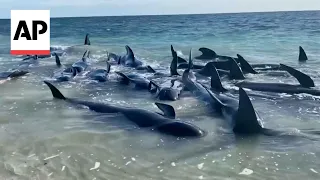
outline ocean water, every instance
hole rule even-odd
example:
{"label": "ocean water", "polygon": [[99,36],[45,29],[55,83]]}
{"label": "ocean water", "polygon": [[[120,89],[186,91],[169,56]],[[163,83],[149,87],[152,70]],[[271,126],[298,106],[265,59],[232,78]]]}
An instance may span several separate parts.
{"label": "ocean water", "polygon": [[[266,179],[270,180],[281,179],[320,179],[320,139],[316,135],[309,138],[299,137],[270,137],[260,136],[241,139],[228,132],[228,127],[223,120],[208,114],[206,106],[185,92],[179,101],[169,102],[176,110],[178,118],[195,124],[208,132],[206,137],[199,139],[177,139],[139,128],[117,115],[102,115],[52,99],[49,89],[44,85],[43,80],[50,79],[56,68],[54,58],[40,59],[38,65],[29,68],[30,72],[27,76],[12,80],[0,81],[0,179],[56,179],[61,180],[116,179],[211,179]],[[108,52],[123,54],[125,50],[124,46],[129,45],[140,59],[155,68],[167,71],[171,60],[170,44],[172,44],[180,56],[187,58],[191,48],[194,57],[199,55],[198,48],[203,47],[211,48],[219,54],[233,56],[240,54],[251,63],[282,63],[295,67],[309,75],[314,79],[316,86],[320,85],[320,11],[304,12],[249,13],[231,14],[161,16],[99,17],[57,18],[51,19],[51,46],[66,52],[61,58],[62,64],[69,64],[79,59],[86,49],[90,49],[92,57],[90,63],[95,67],[104,67]],[[320,130],[319,97],[302,94],[296,95],[278,94],[278,98],[262,98],[252,97],[253,105],[263,120],[265,127],[286,131],[292,134],[298,134],[300,130]],[[104,83],[87,82],[79,78],[69,82],[54,84],[68,97],[76,97],[97,102],[103,102],[121,106],[137,107],[154,111],[159,111],[154,104],[155,98],[147,91],[138,91],[118,83],[113,71],[125,71],[129,69],[113,65],[110,74],[112,80]],[[22,58],[10,56],[10,20],[0,20],[0,72],[17,67]],[[262,75],[247,75],[248,80],[297,83],[294,78]],[[309,59],[305,64],[298,63],[298,46],[304,47]],[[82,46],[86,32],[90,34],[91,47]],[[231,82],[223,81],[225,85],[231,88]],[[195,59],[195,63],[205,63]]]}

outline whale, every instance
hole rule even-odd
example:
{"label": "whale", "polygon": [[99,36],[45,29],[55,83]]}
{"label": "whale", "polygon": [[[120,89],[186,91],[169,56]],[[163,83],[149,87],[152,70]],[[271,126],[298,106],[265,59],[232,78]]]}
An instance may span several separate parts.
{"label": "whale", "polygon": [[216,70],[218,72],[220,76],[228,76],[230,80],[241,80],[245,79],[244,73],[237,63],[233,58],[231,58],[228,63],[229,65],[230,66],[228,71],[226,70],[220,69],[216,69],[215,63],[214,62],[210,62],[206,64],[203,68],[197,71],[195,71],[198,78],[199,76],[211,77],[213,72],[214,74]]}
{"label": "whale", "polygon": [[174,79],[170,81],[170,85],[168,86],[167,84],[159,85],[155,82],[151,80],[150,83],[149,90],[152,90],[151,86],[155,86],[156,88],[156,92],[154,93],[157,93],[156,96],[159,100],[168,101],[174,101],[178,100],[180,95],[184,88],[184,85],[176,79]]}
{"label": "whale", "polygon": [[89,38],[89,34],[87,33],[85,37],[84,45],[91,45],[90,39]]}
{"label": "whale", "polygon": [[299,84],[295,84],[275,83],[266,83],[250,82],[246,81],[238,82],[234,85],[241,88],[245,88],[257,91],[271,92],[280,93],[297,94],[304,93],[318,96],[320,95],[320,91],[316,89],[314,89],[315,85],[314,82],[311,77],[302,72],[297,70],[292,67],[282,64],[280,64],[281,68],[286,71],[298,80]]}
{"label": "whale", "polygon": [[132,67],[137,68],[142,66],[143,65],[142,61],[141,61],[136,58],[134,53],[132,49],[127,45],[125,46],[126,50],[126,55],[120,57],[120,64],[122,64],[128,67]]}
{"label": "whale", "polygon": [[214,114],[216,110],[218,110],[220,109],[216,107],[216,103],[211,97],[204,86],[198,82],[194,73],[192,70],[193,63],[192,62],[192,58],[191,56],[192,54],[190,49],[189,60],[189,67],[183,73],[182,78],[182,82],[187,90],[190,91],[195,98],[209,105],[209,108]]}
{"label": "whale", "polygon": [[299,62],[305,62],[309,59],[308,58],[304,49],[300,46],[299,47],[299,59],[298,57]]}
{"label": "whale", "polygon": [[170,65],[170,75],[165,73],[155,71],[152,67],[148,65],[147,67],[147,71],[151,73],[153,73],[154,77],[152,78],[166,77],[181,76],[178,72],[177,69],[179,58],[177,55],[177,54],[174,50],[172,53],[173,58]]}
{"label": "whale", "polygon": [[68,98],[63,95],[56,87],[47,81],[43,81],[50,89],[52,94],[55,99],[59,99],[74,105],[80,105],[84,106],[88,108],[92,111],[99,113],[120,113],[126,117],[130,121],[134,123],[139,127],[144,128],[149,128],[150,130],[158,132],[167,135],[184,138],[193,137],[197,138],[205,136],[207,133],[203,130],[196,126],[190,123],[183,122],[182,120],[177,120],[175,111],[173,107],[169,105],[156,102],[157,107],[164,113],[158,113],[142,109],[129,107],[120,107],[104,103],[100,103],[88,101],[81,100],[73,98]]}
{"label": "whale", "polygon": [[2,72],[0,72],[0,80],[6,79],[9,78],[15,78],[23,76],[29,73],[29,71],[16,69],[13,69],[8,71]]}
{"label": "whale", "polygon": [[173,58],[177,58],[178,60],[179,65],[181,63],[187,63],[187,59],[186,61],[185,59],[180,57],[181,56],[178,56],[176,51],[174,49],[173,45],[171,45],[171,50],[172,56]]}
{"label": "whale", "polygon": [[238,59],[237,58],[223,55],[219,55],[214,51],[210,49],[205,47],[201,47],[200,49],[199,47],[199,51],[202,53],[200,56],[196,56],[195,59],[204,60],[228,60],[232,58],[236,60],[237,63],[238,61]]}
{"label": "whale", "polygon": [[121,72],[117,71],[115,73],[121,77],[121,83],[126,85],[133,84],[134,84],[136,89],[145,89],[150,91],[150,80],[147,79],[147,78],[139,76],[140,75],[132,75],[134,76],[127,75]]}
{"label": "whale", "polygon": [[90,51],[87,50],[83,55],[82,59],[77,61],[78,62],[73,63],[72,66],[74,68],[77,70],[77,73],[80,73],[86,70],[87,70],[88,66],[89,68],[89,63],[88,65],[87,61],[90,57],[89,58]]}
{"label": "whale", "polygon": [[87,75],[89,78],[89,79],[94,80],[100,82],[106,82],[108,79],[108,73],[110,72],[111,66],[107,61],[107,67],[106,69],[102,69],[100,68],[91,70]]}

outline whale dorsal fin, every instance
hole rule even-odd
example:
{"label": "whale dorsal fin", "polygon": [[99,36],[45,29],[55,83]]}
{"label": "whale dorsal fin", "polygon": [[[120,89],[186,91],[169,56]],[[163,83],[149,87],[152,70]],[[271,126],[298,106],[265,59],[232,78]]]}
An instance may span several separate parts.
{"label": "whale dorsal fin", "polygon": [[241,55],[237,54],[238,60],[240,62],[241,68],[243,71],[244,72],[245,72],[253,74],[258,74],[252,67]]}
{"label": "whale dorsal fin", "polygon": [[171,46],[171,50],[172,56],[174,59],[176,55],[177,56],[177,63],[186,63],[188,62],[184,59],[178,56],[177,55],[177,53],[174,49],[172,45]]}
{"label": "whale dorsal fin", "polygon": [[300,85],[306,88],[315,87],[314,81],[311,78],[311,77],[289,66],[282,64],[280,64],[280,68],[284,69],[286,71],[294,77],[299,81]]}
{"label": "whale dorsal fin", "polygon": [[44,81],[44,82],[50,89],[54,98],[66,100],[66,99],[63,95],[57,88],[47,81]]}
{"label": "whale dorsal fin", "polygon": [[176,115],[174,108],[170,105],[157,102],[155,102],[155,103],[160,110],[164,113],[163,116],[173,119],[175,119]]}
{"label": "whale dorsal fin", "polygon": [[135,60],[133,51],[132,50],[127,44],[126,47],[125,47],[127,52],[127,56],[130,58],[132,58],[133,62]]}
{"label": "whale dorsal fin", "polygon": [[215,67],[212,63],[211,67],[212,65],[211,82],[211,89],[217,92],[225,92],[227,91],[223,86],[221,82],[221,80],[216,68]]}
{"label": "whale dorsal fin", "polygon": [[58,67],[61,67],[61,62],[59,56],[55,53],[54,53],[56,64]]}
{"label": "whale dorsal fin", "polygon": [[307,60],[308,60],[308,58],[304,50],[300,45],[299,48],[299,59],[297,60],[304,62]]}
{"label": "whale dorsal fin", "polygon": [[146,65],[147,72],[153,73],[157,73],[156,72],[152,67],[148,65],[147,67]]}
{"label": "whale dorsal fin", "polygon": [[191,48],[189,54],[189,58],[188,71],[190,71],[193,67],[192,54],[192,50]]}
{"label": "whale dorsal fin", "polygon": [[91,45],[89,37],[89,34],[87,32],[85,39],[84,45]]}
{"label": "whale dorsal fin", "polygon": [[174,51],[172,51],[172,53],[173,59],[170,66],[170,72],[171,76],[178,75],[178,76],[180,75],[177,71],[178,61],[178,57],[176,52]]}
{"label": "whale dorsal fin", "polygon": [[198,71],[199,74],[210,77],[211,76],[213,72],[211,71],[213,71],[213,67],[215,68],[213,64],[213,62],[208,62],[203,68]]}
{"label": "whale dorsal fin", "polygon": [[256,134],[261,132],[262,128],[261,124],[258,120],[257,116],[251,101],[246,92],[241,88],[239,88],[239,103],[237,112],[234,115],[234,124],[233,129],[234,133],[239,134]]}
{"label": "whale dorsal fin", "polygon": [[82,57],[82,61],[85,62],[86,61],[86,57],[88,52],[88,50],[86,50],[83,55]]}
{"label": "whale dorsal fin", "polygon": [[229,78],[232,79],[241,80],[245,79],[245,78],[242,71],[236,61],[232,58],[230,60],[230,74]]}
{"label": "whale dorsal fin", "polygon": [[109,73],[111,69],[111,66],[109,62],[106,62],[107,66],[107,70],[106,68],[107,72],[108,73]]}
{"label": "whale dorsal fin", "polygon": [[151,90],[151,86],[153,85],[154,86],[159,90],[160,90],[160,86],[155,82],[151,80],[150,79],[149,90]]}
{"label": "whale dorsal fin", "polygon": [[126,83],[124,84],[129,84],[131,80],[128,76],[122,73],[117,71],[118,72],[114,72],[116,73],[122,77],[124,82]]}
{"label": "whale dorsal fin", "polygon": [[201,47],[200,49],[199,47],[199,51],[203,53],[202,54],[201,56],[212,57],[212,59],[216,58],[217,55],[216,52],[210,49],[205,47]]}

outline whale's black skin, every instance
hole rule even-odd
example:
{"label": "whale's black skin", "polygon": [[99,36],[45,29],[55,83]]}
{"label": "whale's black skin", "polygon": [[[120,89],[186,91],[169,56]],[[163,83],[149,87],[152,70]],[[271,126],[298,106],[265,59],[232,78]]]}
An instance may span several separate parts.
{"label": "whale's black skin", "polygon": [[230,60],[231,58],[235,59],[236,62],[239,63],[238,59],[233,57],[221,55],[219,55],[214,51],[210,49],[205,47],[201,47],[200,49],[199,47],[199,50],[202,54],[199,56],[195,57],[195,59],[204,60]]}
{"label": "whale's black skin", "polygon": [[172,56],[173,58],[177,58],[178,62],[177,60],[177,63],[188,63],[186,60],[178,56],[177,57],[177,53],[174,49],[172,44],[171,46],[171,50]]}
{"label": "whale's black skin", "polygon": [[[147,66],[147,71],[154,74],[154,77],[153,78],[165,77],[180,76],[182,76],[178,73],[177,69],[178,63],[178,58],[177,53],[173,50],[172,52],[173,60],[171,61],[170,68],[170,75],[165,73],[157,72],[150,66]],[[173,48],[171,45],[171,49],[173,49]]]}
{"label": "whale's black skin", "polygon": [[197,71],[196,75],[198,75],[198,74],[203,76],[210,77],[213,75],[211,74],[215,72],[213,71],[218,71],[219,75],[222,76],[227,75],[231,80],[235,79],[236,80],[241,80],[245,79],[244,75],[241,69],[238,65],[234,59],[230,59],[229,62],[230,66],[229,71],[222,70],[220,69],[216,69],[216,68],[213,62],[210,62],[205,65],[201,70]]}
{"label": "whale's black skin", "polygon": [[147,79],[143,77],[141,77],[137,75],[129,76],[131,75],[125,75],[125,74],[121,72],[117,72],[115,73],[119,75],[120,77],[121,75],[122,81],[121,81],[122,83],[127,85],[131,83],[134,84],[136,89],[144,89],[149,90],[150,88],[150,80]]}
{"label": "whale's black skin", "polygon": [[29,72],[24,70],[14,69],[15,70],[11,70],[4,72],[0,72],[0,80],[3,79],[11,78],[15,78],[23,76],[29,73]]}
{"label": "whale's black skin", "polygon": [[300,84],[299,85],[295,85],[282,83],[265,83],[247,82],[245,81],[234,84],[238,87],[245,88],[258,91],[271,92],[282,93],[295,94],[304,93],[314,95],[320,95],[320,91],[315,89],[312,89],[312,87],[315,87],[314,81],[307,75],[289,66],[282,64],[280,64],[281,69],[282,69],[286,71],[293,76],[298,80]]}
{"label": "whale's black skin", "polygon": [[300,46],[299,47],[299,59],[298,57],[299,62],[305,62],[309,59],[308,58],[306,54],[304,49]]}
{"label": "whale's black skin", "polygon": [[155,86],[157,90],[157,94],[156,97],[160,100],[170,101],[174,101],[178,100],[179,96],[183,90],[184,88],[183,84],[179,82],[180,81],[173,79],[175,80],[171,80],[170,86],[161,86],[154,82],[155,81],[150,81],[150,86],[149,90],[154,90],[150,87],[153,86]]}
{"label": "whale's black skin", "polygon": [[198,82],[197,81],[195,76],[193,72],[192,71],[192,63],[191,52],[190,50],[189,59],[189,68],[184,71],[182,77],[182,81],[185,87],[198,99],[210,105],[211,107],[210,109],[214,112],[218,110],[219,112],[219,105],[217,108],[217,103],[211,98],[210,94],[209,94],[204,86]]}
{"label": "whale's black skin", "polygon": [[173,136],[178,137],[202,137],[206,135],[205,131],[202,130],[198,127],[192,124],[187,123],[174,119],[175,115],[174,108],[169,105],[159,103],[155,103],[164,114],[160,114],[142,109],[134,108],[123,107],[119,107],[103,103],[99,103],[87,101],[80,100],[72,98],[67,98],[63,96],[59,90],[50,83],[46,81],[44,82],[50,89],[54,98],[63,100],[69,103],[76,105],[82,105],[87,107],[91,110],[100,113],[120,113],[124,115],[128,120],[134,123],[138,126],[144,128],[150,128],[150,129],[164,134]]}
{"label": "whale's black skin", "polygon": [[128,67],[132,67],[136,68],[141,66],[144,64],[141,61],[136,58],[131,48],[127,45],[125,46],[126,50],[126,55],[122,56],[121,55],[120,62],[120,63]]}
{"label": "whale's black skin", "polygon": [[87,33],[85,38],[84,45],[91,45],[90,38],[89,39],[89,34]]}
{"label": "whale's black skin", "polygon": [[53,75],[53,79],[54,79],[58,82],[70,81],[70,80],[76,76],[78,72],[78,68],[74,67],[66,67],[63,65],[61,63],[59,56],[55,53],[54,53],[56,64],[59,69],[55,71]]}
{"label": "whale's black skin", "polygon": [[72,64],[72,67],[78,70],[76,71],[79,73],[80,73],[86,70],[88,70],[86,69],[90,66],[89,65],[85,60],[82,60],[78,61]]}
{"label": "whale's black skin", "polygon": [[108,79],[108,74],[110,71],[111,67],[109,63],[107,61],[107,69],[95,69],[90,71],[88,75],[89,78],[93,80],[95,80],[99,82],[106,82]]}

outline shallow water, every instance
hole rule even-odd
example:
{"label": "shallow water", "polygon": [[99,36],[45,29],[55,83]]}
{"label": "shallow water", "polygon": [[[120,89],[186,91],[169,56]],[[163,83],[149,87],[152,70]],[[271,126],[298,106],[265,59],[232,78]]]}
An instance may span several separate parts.
{"label": "shallow water", "polygon": [[[53,99],[49,89],[42,81],[49,79],[57,68],[53,58],[40,60],[39,66],[30,68],[31,73],[24,77],[0,83],[0,150],[1,154],[0,165],[0,179],[97,179],[270,179],[320,179],[320,149],[319,137],[308,138],[296,137],[267,137],[263,136],[241,139],[231,134],[223,120],[209,114],[204,104],[196,100],[189,93],[184,93],[180,101],[168,102],[176,108],[178,118],[195,124],[209,132],[206,137],[199,139],[178,139],[162,135],[143,129],[138,129],[119,115],[103,115]],[[125,53],[124,45],[130,45],[138,57],[153,67],[166,70],[171,60],[170,43],[174,46],[181,56],[186,57],[191,47],[194,56],[198,55],[197,49],[204,46],[214,49],[218,54],[235,56],[238,52],[252,63],[283,63],[296,67],[314,78],[316,86],[320,83],[320,67],[319,62],[320,33],[319,12],[281,12],[277,13],[258,13],[203,15],[120,17],[71,18],[51,19],[51,45],[65,50],[67,54],[61,58],[62,64],[70,64],[81,57],[86,47],[73,45],[83,44],[85,34],[89,33],[91,37],[92,65],[98,67],[105,67],[107,52]],[[279,98],[267,99],[252,97],[253,104],[263,120],[265,127],[282,130],[295,134],[299,134],[298,130],[320,130],[319,111],[319,97],[304,95],[290,96],[282,93]],[[151,94],[145,91],[139,91],[119,84],[113,72],[124,68],[112,65],[110,82],[103,83],[84,82],[80,78],[71,82],[55,84],[65,96],[110,103],[115,105],[137,107],[154,111],[159,111],[154,104],[155,100]],[[21,59],[9,55],[10,39],[9,20],[0,20],[0,70],[4,71],[17,66]],[[248,80],[297,83],[293,78],[261,75],[247,75]],[[304,47],[310,60],[302,65],[297,62],[299,45]],[[227,82],[223,82],[228,87],[232,86]],[[242,173],[246,168],[249,174]]]}

